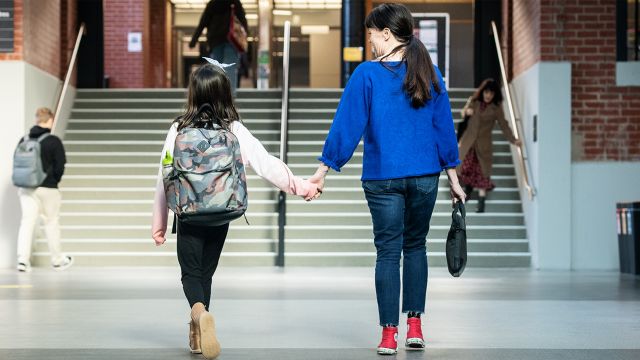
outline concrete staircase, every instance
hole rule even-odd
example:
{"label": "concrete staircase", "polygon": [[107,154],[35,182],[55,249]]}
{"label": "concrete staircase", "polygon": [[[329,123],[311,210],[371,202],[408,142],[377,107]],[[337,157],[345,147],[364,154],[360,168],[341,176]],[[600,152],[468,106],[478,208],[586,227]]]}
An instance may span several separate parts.
{"label": "concrete staircase", "polygon": [[[61,187],[63,198],[61,220],[64,251],[75,256],[78,265],[176,265],[175,238],[172,234],[164,247],[155,247],[150,236],[151,209],[160,151],[170,122],[180,111],[184,103],[183,89],[146,90],[79,90],[64,139],[68,160],[67,168]],[[340,174],[331,172],[327,179],[325,194],[319,200],[308,203],[291,195],[287,200],[286,264],[290,266],[371,266],[375,260],[370,217],[360,183],[362,148],[360,144],[353,157]],[[489,196],[486,214],[475,214],[475,200],[468,204],[469,267],[529,267],[530,258],[518,190],[509,146],[498,131],[494,131],[494,181],[498,187]],[[232,223],[222,259],[224,265],[274,266],[277,247],[277,190],[249,170],[250,207],[247,216],[251,225],[239,220]],[[296,175],[308,176],[313,173],[341,94],[340,90],[291,89],[289,165]],[[245,124],[270,152],[276,154],[279,147],[280,91],[239,90],[237,105]],[[444,258],[444,240],[450,224],[451,207],[445,177],[441,177],[440,191],[428,238],[429,264],[439,266],[447,265]],[[458,114],[471,90],[450,89],[454,117]],[[46,239],[36,240],[35,263],[48,264]]]}

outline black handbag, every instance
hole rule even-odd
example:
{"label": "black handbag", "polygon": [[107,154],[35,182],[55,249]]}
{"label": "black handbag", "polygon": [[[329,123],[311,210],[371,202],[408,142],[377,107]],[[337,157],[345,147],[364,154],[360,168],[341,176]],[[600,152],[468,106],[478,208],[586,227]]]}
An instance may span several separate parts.
{"label": "black handbag", "polygon": [[448,268],[451,275],[455,277],[459,277],[465,269],[467,260],[467,248],[466,225],[466,213],[464,204],[460,201],[457,201],[454,206],[454,210],[452,213],[452,223],[447,237],[446,246],[446,256]]}

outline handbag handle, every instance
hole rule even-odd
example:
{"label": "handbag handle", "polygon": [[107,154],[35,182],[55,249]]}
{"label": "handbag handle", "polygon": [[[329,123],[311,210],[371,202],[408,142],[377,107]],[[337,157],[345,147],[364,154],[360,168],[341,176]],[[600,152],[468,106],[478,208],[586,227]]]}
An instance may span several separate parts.
{"label": "handbag handle", "polygon": [[456,212],[459,212],[464,220],[465,217],[466,219],[466,211],[464,203],[461,201],[457,201],[454,205],[454,210],[452,216],[453,217],[455,216]]}

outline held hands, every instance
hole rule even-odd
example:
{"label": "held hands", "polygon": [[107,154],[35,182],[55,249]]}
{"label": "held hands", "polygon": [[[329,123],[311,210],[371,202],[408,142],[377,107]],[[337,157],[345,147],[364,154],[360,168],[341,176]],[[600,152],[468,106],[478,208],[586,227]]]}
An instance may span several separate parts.
{"label": "held hands", "polygon": [[328,173],[329,167],[323,164],[321,164],[318,168],[314,175],[309,178],[308,181],[313,184],[316,185],[317,189],[316,193],[312,196],[304,199],[308,201],[319,198],[321,196],[324,186],[325,178]]}

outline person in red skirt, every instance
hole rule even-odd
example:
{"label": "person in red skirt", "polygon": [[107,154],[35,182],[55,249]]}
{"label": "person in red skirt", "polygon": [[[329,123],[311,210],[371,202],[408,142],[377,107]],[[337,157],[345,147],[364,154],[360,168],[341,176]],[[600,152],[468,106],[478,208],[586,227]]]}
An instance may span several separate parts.
{"label": "person in red skirt", "polygon": [[474,187],[479,192],[477,213],[484,212],[487,193],[496,187],[491,180],[492,161],[493,157],[492,140],[492,130],[497,122],[503,133],[510,143],[517,146],[521,146],[521,141],[515,138],[505,118],[502,106],[502,94],[498,83],[490,78],[483,81],[462,111],[462,117],[469,116],[468,124],[459,142],[459,152],[462,163],[458,167],[458,173],[461,181],[465,186],[465,193],[470,194]]}

